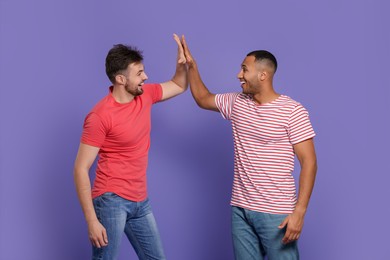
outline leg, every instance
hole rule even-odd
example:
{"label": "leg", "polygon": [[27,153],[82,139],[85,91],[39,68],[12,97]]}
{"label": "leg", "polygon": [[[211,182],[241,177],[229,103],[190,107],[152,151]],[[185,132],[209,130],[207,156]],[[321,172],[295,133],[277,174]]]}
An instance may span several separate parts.
{"label": "leg", "polygon": [[122,199],[114,193],[106,193],[94,199],[94,207],[98,218],[101,223],[105,228],[107,233],[108,241],[108,245],[104,247],[100,248],[92,247],[93,254],[92,260],[109,260],[116,259],[119,251],[119,248],[123,234],[125,226],[126,218],[126,212],[122,206]]}
{"label": "leg", "polygon": [[261,238],[261,242],[266,252],[267,256],[269,260],[299,260],[299,254],[297,245],[297,241],[287,244],[283,244],[282,239],[287,229],[279,229],[278,227],[287,215],[273,214],[262,213],[260,212],[249,211],[251,221],[256,230],[256,232],[259,236]]}
{"label": "leg", "polygon": [[138,204],[136,214],[128,216],[125,228],[125,232],[128,238],[136,252],[140,260],[166,260],[164,253],[161,241],[156,222],[149,203],[148,198],[145,201],[137,203]]}
{"label": "leg", "polygon": [[264,252],[258,236],[252,226],[248,222],[245,210],[241,208],[232,206],[232,233],[234,252],[236,260],[262,260],[263,258]]}

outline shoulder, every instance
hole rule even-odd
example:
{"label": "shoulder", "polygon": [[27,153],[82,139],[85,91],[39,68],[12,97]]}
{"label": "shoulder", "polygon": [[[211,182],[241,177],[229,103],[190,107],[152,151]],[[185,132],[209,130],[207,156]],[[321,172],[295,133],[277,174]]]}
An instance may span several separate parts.
{"label": "shoulder", "polygon": [[141,99],[146,100],[146,99],[151,101],[151,103],[155,103],[159,101],[161,101],[163,92],[161,84],[157,83],[147,83],[149,84],[144,84],[143,87],[144,92],[140,97]]}
{"label": "shoulder", "polygon": [[245,100],[249,99],[249,96],[245,94],[237,92],[233,92],[229,93],[223,93],[217,94],[215,95],[215,99],[218,101],[235,101],[239,99],[241,100]]}
{"label": "shoulder", "polygon": [[301,103],[295,100],[290,97],[285,95],[281,95],[279,99],[278,105],[282,108],[287,110],[294,111],[298,109],[305,109]]}
{"label": "shoulder", "polygon": [[112,105],[110,101],[110,94],[109,94],[103,98],[91,109],[90,113],[94,113],[101,116],[107,112],[107,108],[108,108]]}
{"label": "shoulder", "polygon": [[146,83],[148,84],[144,84],[142,88],[143,88],[144,92],[144,94],[147,93],[152,93],[157,91],[161,91],[161,84],[157,83]]}

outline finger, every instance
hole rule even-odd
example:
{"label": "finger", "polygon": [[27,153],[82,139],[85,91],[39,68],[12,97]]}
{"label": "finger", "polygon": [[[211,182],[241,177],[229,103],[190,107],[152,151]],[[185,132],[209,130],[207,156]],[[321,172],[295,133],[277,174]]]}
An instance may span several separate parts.
{"label": "finger", "polygon": [[99,243],[99,248],[107,245],[108,244],[104,241],[103,236],[100,236],[97,241],[98,245]]}
{"label": "finger", "polygon": [[292,242],[293,241],[295,240],[289,237],[286,237],[282,239],[283,244],[287,244]]}
{"label": "finger", "polygon": [[182,48],[182,44],[178,35],[177,34],[173,34],[174,39],[180,48],[181,46]]}
{"label": "finger", "polygon": [[289,229],[287,229],[283,238],[282,237],[282,241],[284,244],[288,243],[290,235],[291,235],[291,233]]}
{"label": "finger", "polygon": [[190,53],[188,48],[188,44],[186,42],[184,35],[182,37],[182,43],[183,47],[186,52]]}
{"label": "finger", "polygon": [[290,236],[288,238],[288,243],[289,243],[295,240],[295,235],[294,234],[290,234]]}
{"label": "finger", "polygon": [[296,231],[287,229],[285,237],[287,238],[283,241],[286,243],[288,243],[298,240],[300,233]]}
{"label": "finger", "polygon": [[106,230],[104,229],[102,233],[103,233],[103,240],[105,243],[106,246],[108,243],[108,238]]}
{"label": "finger", "polygon": [[184,49],[185,56],[187,60],[187,62],[191,62],[193,59],[190,51],[186,42],[184,35],[182,37],[182,45]]}
{"label": "finger", "polygon": [[178,46],[178,63],[181,64],[185,64],[186,62],[186,60],[183,47],[179,37],[177,34],[173,34],[174,38],[174,39],[176,42]]}
{"label": "finger", "polygon": [[91,242],[93,246],[97,248],[101,248],[101,246],[98,240],[96,239],[91,239]]}
{"label": "finger", "polygon": [[300,235],[301,234],[297,233],[293,235],[295,236],[292,237],[292,241],[293,239],[294,241],[299,239]]}
{"label": "finger", "polygon": [[288,217],[286,217],[278,227],[280,229],[284,228],[287,224],[288,222]]}

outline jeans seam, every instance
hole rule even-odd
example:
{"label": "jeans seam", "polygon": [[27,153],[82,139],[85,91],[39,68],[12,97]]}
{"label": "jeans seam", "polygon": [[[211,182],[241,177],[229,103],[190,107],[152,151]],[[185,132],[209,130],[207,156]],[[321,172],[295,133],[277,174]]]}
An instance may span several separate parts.
{"label": "jeans seam", "polygon": [[[142,259],[146,258],[146,255],[144,251],[145,251],[143,246],[141,244],[139,240],[138,236],[134,235],[136,241],[138,245],[137,249],[138,248],[140,248],[142,252],[142,256],[139,256],[141,260]],[[130,228],[132,233],[134,234],[134,231],[131,223],[129,223]]]}

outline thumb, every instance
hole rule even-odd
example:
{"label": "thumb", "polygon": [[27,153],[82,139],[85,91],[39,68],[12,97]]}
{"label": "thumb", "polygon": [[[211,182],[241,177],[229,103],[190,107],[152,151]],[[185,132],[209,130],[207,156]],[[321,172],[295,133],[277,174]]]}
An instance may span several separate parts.
{"label": "thumb", "polygon": [[288,217],[286,217],[283,221],[278,227],[280,229],[282,229],[287,225],[288,221]]}

